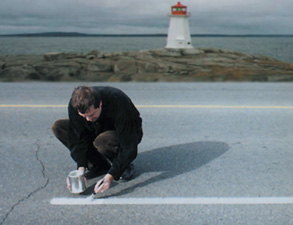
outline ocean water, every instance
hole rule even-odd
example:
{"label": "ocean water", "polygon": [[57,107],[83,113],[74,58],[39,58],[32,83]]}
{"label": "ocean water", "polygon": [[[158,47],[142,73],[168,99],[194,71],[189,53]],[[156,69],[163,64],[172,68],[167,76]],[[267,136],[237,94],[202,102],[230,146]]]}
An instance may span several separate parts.
{"label": "ocean water", "polygon": [[[166,37],[0,37],[0,55],[29,54],[43,54],[47,52],[77,52],[86,53],[95,50],[102,52],[118,52],[138,50],[146,50],[164,48],[166,44]],[[281,61],[293,63],[293,37],[192,37],[192,45],[196,48],[219,48],[223,49],[234,50],[251,54],[259,54],[269,56]]]}

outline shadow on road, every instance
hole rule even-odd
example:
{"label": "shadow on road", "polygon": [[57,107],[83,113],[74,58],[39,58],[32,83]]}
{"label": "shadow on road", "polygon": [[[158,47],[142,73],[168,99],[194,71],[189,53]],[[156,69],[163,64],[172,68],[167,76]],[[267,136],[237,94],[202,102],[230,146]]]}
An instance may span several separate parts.
{"label": "shadow on road", "polygon": [[139,180],[139,176],[140,176],[144,173],[156,172],[160,172],[160,174],[143,181],[144,182],[139,182],[130,187],[120,190],[115,193],[110,194],[102,197],[110,197],[123,195],[132,192],[136,189],[150,184],[177,176],[197,169],[201,167],[224,154],[230,148],[227,144],[222,142],[208,141],[204,141],[202,142],[197,142],[178,145],[167,147],[160,148],[152,150],[145,152],[139,153],[135,163],[136,177],[133,179]]}

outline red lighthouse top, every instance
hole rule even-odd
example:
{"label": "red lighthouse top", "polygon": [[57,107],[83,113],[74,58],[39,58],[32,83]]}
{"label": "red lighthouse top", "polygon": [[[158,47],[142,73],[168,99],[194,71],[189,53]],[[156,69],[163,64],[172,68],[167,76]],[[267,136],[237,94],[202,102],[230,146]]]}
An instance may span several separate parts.
{"label": "red lighthouse top", "polygon": [[183,5],[179,2],[177,4],[172,6],[171,9],[171,14],[174,15],[187,15],[187,6]]}

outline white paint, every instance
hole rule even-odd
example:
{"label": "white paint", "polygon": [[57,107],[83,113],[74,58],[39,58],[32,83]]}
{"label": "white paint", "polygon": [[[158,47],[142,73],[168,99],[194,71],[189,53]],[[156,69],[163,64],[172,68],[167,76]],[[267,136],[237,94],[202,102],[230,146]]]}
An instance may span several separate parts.
{"label": "white paint", "polygon": [[196,198],[190,197],[182,197],[150,198],[97,198],[91,201],[87,198],[54,198],[49,202],[53,205],[259,205],[282,204],[293,204],[293,197],[208,197],[204,198],[200,197]]}

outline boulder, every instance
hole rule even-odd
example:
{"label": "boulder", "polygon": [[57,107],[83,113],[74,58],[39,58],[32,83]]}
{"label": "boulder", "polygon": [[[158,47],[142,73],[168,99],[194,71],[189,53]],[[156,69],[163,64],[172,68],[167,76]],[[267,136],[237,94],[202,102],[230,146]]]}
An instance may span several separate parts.
{"label": "boulder", "polygon": [[64,80],[75,80],[79,78],[80,74],[81,67],[79,63],[72,62],[62,61],[64,62],[52,63],[44,63],[36,64],[34,68],[35,68],[38,73],[41,74],[43,80],[55,81]]}
{"label": "boulder", "polygon": [[40,80],[41,78],[41,74],[37,72],[34,68],[34,67],[28,65],[24,65],[22,66],[18,66],[8,67],[2,70],[0,70],[0,79],[3,81],[12,81],[16,80],[20,81],[31,80]]}
{"label": "boulder", "polygon": [[109,72],[113,71],[112,65],[106,61],[105,62],[101,61],[92,61],[87,64],[85,69],[88,71],[95,72]]}
{"label": "boulder", "polygon": [[113,68],[115,74],[116,73],[129,74],[133,74],[137,73],[138,69],[135,60],[132,58],[122,57],[117,61],[116,61]]}
{"label": "boulder", "polygon": [[65,54],[61,52],[48,52],[50,53],[46,53],[44,56],[45,61],[52,61],[64,59],[64,56]]}
{"label": "boulder", "polygon": [[55,52],[50,52],[45,54],[44,53],[44,57],[45,61],[54,61],[70,59],[79,58],[86,58],[87,56],[82,54],[76,53],[71,53]]}

